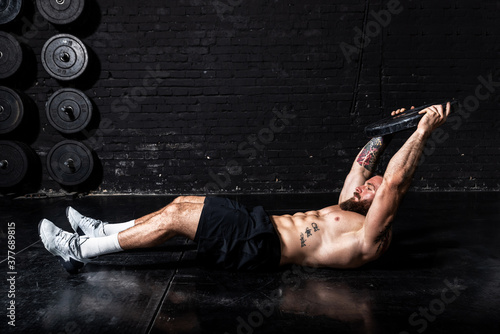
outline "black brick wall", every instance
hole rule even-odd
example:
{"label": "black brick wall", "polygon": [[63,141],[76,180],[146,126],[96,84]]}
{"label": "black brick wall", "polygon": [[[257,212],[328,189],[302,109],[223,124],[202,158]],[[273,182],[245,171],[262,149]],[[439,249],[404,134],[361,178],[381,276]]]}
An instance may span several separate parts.
{"label": "black brick wall", "polygon": [[[60,186],[49,178],[45,165],[46,154],[53,145],[68,137],[57,132],[46,120],[44,105],[51,94],[64,86],[82,89],[93,101],[98,119],[89,130],[77,137],[97,153],[102,169],[96,192],[144,193],[267,192],[318,192],[339,190],[354,158],[367,140],[363,134],[364,126],[387,115],[391,110],[455,97],[468,106],[467,114],[454,115],[444,127],[442,136],[431,141],[426,149],[425,162],[416,172],[413,190],[498,190],[500,162],[499,110],[500,106],[500,25],[498,1],[395,1],[303,1],[197,0],[171,1],[91,0],[86,9],[87,21],[76,26],[56,27],[44,20],[30,1],[17,22],[0,28],[17,36],[27,50],[26,74],[0,83],[23,91],[37,104],[39,119],[38,133],[27,135],[27,140],[41,158],[43,169],[41,191],[60,190]],[[72,83],[60,82],[50,77],[41,66],[40,52],[46,40],[59,32],[69,32],[83,40],[92,56],[90,68],[83,78]],[[382,162],[383,166],[408,136],[408,132],[397,135]],[[362,31],[366,36],[364,45],[360,45]]]}

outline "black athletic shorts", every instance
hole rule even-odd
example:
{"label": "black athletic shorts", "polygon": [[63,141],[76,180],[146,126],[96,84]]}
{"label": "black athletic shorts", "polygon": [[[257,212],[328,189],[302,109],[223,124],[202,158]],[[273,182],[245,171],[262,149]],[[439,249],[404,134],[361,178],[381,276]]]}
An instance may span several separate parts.
{"label": "black athletic shorts", "polygon": [[202,264],[213,268],[231,270],[240,270],[263,271],[274,270],[278,268],[281,257],[281,244],[275,228],[267,214],[261,206],[257,206],[250,211],[244,206],[227,198],[211,197],[206,197],[199,224],[194,240],[197,244],[197,258]]}

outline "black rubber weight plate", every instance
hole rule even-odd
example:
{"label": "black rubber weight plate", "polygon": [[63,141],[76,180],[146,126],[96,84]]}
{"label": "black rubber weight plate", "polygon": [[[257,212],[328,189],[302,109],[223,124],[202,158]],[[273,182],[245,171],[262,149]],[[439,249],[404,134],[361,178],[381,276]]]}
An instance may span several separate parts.
{"label": "black rubber weight plate", "polygon": [[52,95],[46,105],[46,111],[48,119],[52,126],[61,132],[67,134],[76,133],[84,129],[90,122],[92,115],[92,106],[91,102],[85,94],[79,90],[75,89],[68,88],[64,89],[60,89]]}
{"label": "black rubber weight plate", "polygon": [[39,11],[46,20],[55,24],[62,25],[68,24],[74,22],[81,14],[84,8],[84,0],[37,0],[37,6]]}
{"label": "black rubber weight plate", "polygon": [[56,144],[49,152],[47,156],[47,164],[49,175],[57,182],[62,185],[71,186],[79,185],[87,180],[91,175],[94,165],[92,153],[85,145],[77,141],[67,140]]}
{"label": "black rubber weight plate", "polygon": [[22,100],[18,94],[13,90],[9,88],[5,87],[0,87],[0,134],[5,134],[9,133],[18,127],[22,120],[24,113],[24,106]]}
{"label": "black rubber weight plate", "polygon": [[41,55],[42,63],[46,71],[53,77],[60,80],[73,80],[80,76],[86,69],[88,62],[88,54],[85,45],[77,37],[67,34],[61,34],[54,36],[45,43]]}
{"label": "black rubber weight plate", "polygon": [[0,24],[5,24],[10,22],[15,19],[21,10],[22,4],[22,0],[0,0]]}
{"label": "black rubber weight plate", "polygon": [[11,141],[0,141],[0,187],[12,187],[18,184],[23,180],[27,173],[29,161],[26,151],[29,147],[25,144]]}
{"label": "black rubber weight plate", "polygon": [[[413,109],[409,109],[402,113],[397,115],[388,117],[381,120],[373,123],[365,127],[365,132],[366,136],[371,137],[375,137],[382,136],[394,133],[408,129],[412,128],[418,125],[419,121],[425,114],[418,114],[422,110],[433,105],[441,104],[445,108],[447,101],[442,103],[436,103],[428,104],[417,107]],[[451,103],[452,111],[458,103],[457,101],[450,101]]]}
{"label": "black rubber weight plate", "polygon": [[7,78],[14,74],[19,68],[21,64],[22,60],[22,50],[20,45],[16,39],[12,36],[4,32],[0,32],[0,79]]}

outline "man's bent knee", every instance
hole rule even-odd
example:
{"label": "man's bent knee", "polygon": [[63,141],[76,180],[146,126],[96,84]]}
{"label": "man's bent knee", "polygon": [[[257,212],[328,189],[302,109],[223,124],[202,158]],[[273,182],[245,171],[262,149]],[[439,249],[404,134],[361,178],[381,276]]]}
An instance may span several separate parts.
{"label": "man's bent knee", "polygon": [[164,218],[170,218],[178,215],[181,210],[182,203],[180,202],[173,202],[171,203],[162,209],[161,214]]}
{"label": "man's bent knee", "polygon": [[185,217],[188,213],[190,208],[191,203],[185,202],[172,202],[163,209],[161,213],[163,219],[167,223],[175,223],[182,222]]}
{"label": "man's bent knee", "polygon": [[184,202],[179,203],[172,203],[165,207],[161,212],[162,218],[161,228],[187,237],[193,239],[197,229],[203,205],[198,203]]}

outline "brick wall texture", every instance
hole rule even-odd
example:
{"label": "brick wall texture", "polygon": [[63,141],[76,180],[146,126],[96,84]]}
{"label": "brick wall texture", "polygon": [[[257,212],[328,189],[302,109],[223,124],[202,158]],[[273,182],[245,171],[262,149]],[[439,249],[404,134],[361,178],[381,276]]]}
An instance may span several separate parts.
{"label": "brick wall texture", "polygon": [[[393,109],[456,98],[464,105],[462,112],[452,116],[441,132],[429,141],[412,186],[414,191],[499,190],[500,148],[500,15],[500,1],[427,0],[352,1],[196,0],[168,1],[92,0],[86,2],[84,17],[77,25],[56,26],[43,19],[33,2],[27,1],[21,17],[16,22],[0,28],[16,36],[26,50],[24,76],[3,80],[0,84],[23,91],[34,103],[36,129],[24,138],[40,157],[43,172],[39,191],[58,191],[62,187],[49,177],[45,163],[48,151],[63,139],[76,139],[86,144],[98,157],[96,183],[90,190],[99,193],[171,193],[176,194],[290,192],[326,192],[339,190],[357,153],[368,140],[362,131],[367,124],[387,116]],[[45,42],[57,33],[72,33],[84,42],[91,56],[89,66],[83,77],[73,82],[61,82],[51,77],[43,68],[40,53]],[[90,127],[78,135],[63,135],[51,126],[45,114],[45,104],[52,93],[65,86],[83,90],[94,104],[95,117]],[[381,162],[381,172],[411,132],[406,131],[396,135]]]}

